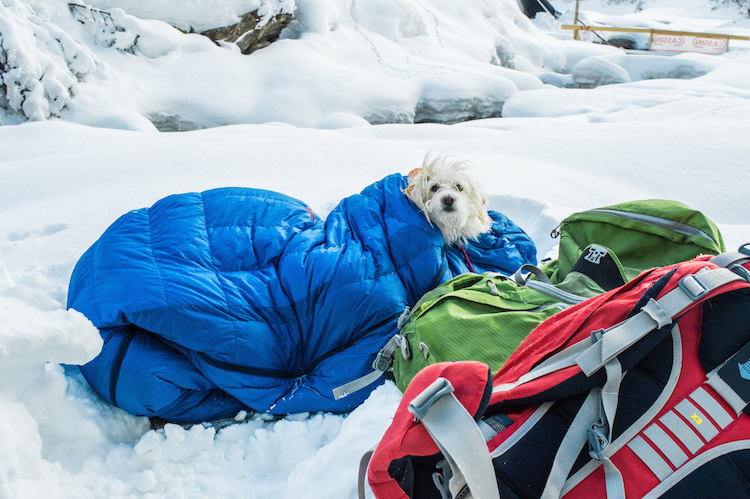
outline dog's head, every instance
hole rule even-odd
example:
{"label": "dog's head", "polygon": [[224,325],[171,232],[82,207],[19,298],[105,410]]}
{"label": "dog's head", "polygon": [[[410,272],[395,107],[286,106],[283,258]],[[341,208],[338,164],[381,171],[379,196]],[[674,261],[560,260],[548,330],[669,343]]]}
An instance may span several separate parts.
{"label": "dog's head", "polygon": [[468,166],[465,162],[450,160],[443,156],[432,157],[426,156],[422,167],[414,170],[409,174],[409,184],[403,192],[421,209],[428,221],[439,228],[447,244],[453,244],[475,238],[481,234],[490,230],[492,222],[487,212],[488,203],[475,178],[467,173]]}

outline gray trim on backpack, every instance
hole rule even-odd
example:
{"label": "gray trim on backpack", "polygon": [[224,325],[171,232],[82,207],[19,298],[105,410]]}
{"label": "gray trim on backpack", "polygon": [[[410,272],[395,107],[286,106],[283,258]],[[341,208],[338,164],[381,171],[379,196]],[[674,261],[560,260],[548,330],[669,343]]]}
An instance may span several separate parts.
{"label": "gray trim on backpack", "polygon": [[707,443],[718,435],[719,431],[693,403],[687,399],[684,399],[674,407],[676,411],[686,419]]}
{"label": "gray trim on backpack", "polygon": [[[633,342],[633,337],[642,337],[645,329],[653,330],[671,323],[671,319],[710,291],[730,282],[737,280],[738,275],[733,275],[725,269],[715,269],[711,270],[707,268],[681,279],[681,285],[669,292],[658,300],[651,300],[648,305],[632,318],[605,331],[595,344],[575,359],[577,364],[588,374],[595,372],[600,367],[606,365]],[[569,479],[560,491],[562,496],[566,493],[601,465],[613,472],[617,471],[608,459],[626,444],[630,445],[641,430],[653,420],[666,403],[679,380],[682,363],[682,351],[678,328],[676,324],[672,331],[673,343],[673,365],[667,385],[655,403],[627,430],[614,443],[607,445],[601,453],[602,459],[591,461]],[[643,445],[633,444],[644,456],[639,455],[661,480],[666,470],[672,471],[668,464],[643,440]],[[695,409],[685,417],[695,416],[693,425],[706,436],[719,431],[707,420],[700,426],[694,422],[702,417],[699,410],[688,399],[677,405],[685,411]],[[602,339],[615,340],[609,345],[602,345]],[[605,473],[605,478],[609,479],[609,473]],[[619,334],[611,334],[619,329]]]}
{"label": "gray trim on backpack", "polygon": [[[539,282],[543,282],[552,285],[552,284],[549,278],[541,269],[534,265],[530,264],[524,264],[514,273],[513,278],[516,283],[522,286],[528,284],[529,279],[530,274],[536,276]],[[522,275],[523,271],[529,271],[529,276],[525,277]]]}
{"label": "gray trim on backpack", "polygon": [[652,424],[642,432],[665,456],[672,464],[674,468],[678,468],[688,461],[689,457],[669,435],[658,424]]}
{"label": "gray trim on backpack", "polygon": [[627,444],[628,446],[653,473],[660,481],[664,481],[672,473],[672,469],[670,467],[649,444],[639,436],[637,436]]}
{"label": "gray trim on backpack", "polygon": [[528,419],[505,441],[491,452],[491,456],[493,459],[501,455],[511,448],[533,428],[552,406],[555,403],[552,401],[541,404],[529,419]]}
{"label": "gray trim on backpack", "polygon": [[720,394],[725,401],[729,404],[738,416],[748,404],[719,376],[718,372],[723,365],[713,371],[708,376],[707,384]]}
{"label": "gray trim on backpack", "polygon": [[[547,295],[558,299],[569,304],[579,304],[588,298],[571,293],[565,291],[554,285],[543,271],[539,268],[530,264],[525,264],[516,271],[512,280],[519,286],[524,286]],[[523,271],[527,271],[530,273],[527,276],[523,277]],[[530,277],[533,274],[538,280],[531,280]]]}
{"label": "gray trim on backpack", "polygon": [[[638,434],[647,425],[653,420],[664,407],[671,397],[678,383],[682,369],[683,357],[682,342],[678,324],[671,331],[672,340],[673,360],[671,372],[662,392],[647,411],[606,448],[603,453],[605,457],[609,458],[617,452]],[[597,469],[602,463],[595,460],[591,460],[568,479],[561,492],[562,495],[566,494]]]}
{"label": "gray trim on backpack", "polygon": [[518,386],[561,369],[575,365],[575,360],[580,353],[586,351],[590,346],[592,342],[588,339],[583,339],[577,343],[557,353],[536,366],[530,371],[522,376],[515,382],[494,386],[492,390],[492,394],[510,390]]}
{"label": "gray trim on backpack", "polygon": [[595,387],[589,394],[576,414],[556,452],[544,489],[541,495],[541,499],[558,499],[562,496],[561,491],[579,454],[589,440],[587,430],[599,419],[600,409],[601,391]]}
{"label": "gray trim on backpack", "polygon": [[709,293],[729,283],[744,279],[728,269],[706,267],[693,274],[689,274],[681,279],[678,286],[657,300],[652,299],[633,317],[606,330],[600,339],[577,358],[576,362],[584,373],[589,376],[650,332],[671,323],[672,319],[690,307],[693,303]]}
{"label": "gray trim on backpack", "polygon": [[622,218],[644,223],[667,229],[679,234],[689,236],[698,236],[709,240],[715,244],[718,244],[713,238],[704,232],[690,225],[679,222],[645,214],[608,209],[594,209],[586,211],[590,213],[613,215]]}
{"label": "gray trim on backpack", "polygon": [[710,262],[720,267],[728,268],[732,266],[732,265],[744,263],[750,260],[750,254],[740,251],[735,252],[725,252],[718,255],[712,258]]}
{"label": "gray trim on backpack", "polygon": [[669,411],[660,418],[659,421],[676,436],[689,451],[693,454],[697,453],[704,444],[703,442],[694,431],[690,429],[689,425],[672,411]]}
{"label": "gray trim on backpack", "polygon": [[360,460],[358,471],[358,499],[366,499],[366,493],[367,471],[371,458],[374,452],[378,445],[378,442],[372,447],[364,454]]}
{"label": "gray trim on backpack", "polygon": [[561,300],[570,304],[578,304],[588,299],[562,290],[552,284],[539,281],[530,280],[525,283],[524,286]]}
{"label": "gray trim on backpack", "polygon": [[700,387],[690,394],[690,398],[702,409],[706,412],[713,421],[717,423],[722,430],[734,421],[734,418],[723,408],[719,402],[706,392],[704,388]]}
{"label": "gray trim on backpack", "polygon": [[473,417],[455,396],[450,381],[444,378],[438,378],[421,392],[408,404],[408,411],[415,416],[415,420],[422,424],[438,447],[453,472],[453,477],[447,482],[451,492],[462,490],[465,481],[473,496],[479,498],[500,499],[491,458],[483,436]]}
{"label": "gray trim on backpack", "polygon": [[641,499],[654,499],[662,495],[676,485],[683,479],[701,466],[717,458],[733,452],[750,449],[750,440],[741,440],[721,445],[711,449],[697,456],[685,465],[677,470],[664,480]]}

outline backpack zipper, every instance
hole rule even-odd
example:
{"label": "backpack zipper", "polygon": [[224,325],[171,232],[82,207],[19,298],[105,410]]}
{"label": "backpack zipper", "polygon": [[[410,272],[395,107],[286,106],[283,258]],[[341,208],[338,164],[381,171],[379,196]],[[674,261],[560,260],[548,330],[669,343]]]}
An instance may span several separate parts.
{"label": "backpack zipper", "polygon": [[[607,209],[595,209],[588,210],[582,213],[588,213],[610,215],[629,220],[645,223],[666,229],[682,235],[702,237],[716,244],[716,241],[710,236],[701,230],[687,224],[666,219],[650,215]],[[560,234],[561,222],[550,234],[552,238],[557,238]]]}

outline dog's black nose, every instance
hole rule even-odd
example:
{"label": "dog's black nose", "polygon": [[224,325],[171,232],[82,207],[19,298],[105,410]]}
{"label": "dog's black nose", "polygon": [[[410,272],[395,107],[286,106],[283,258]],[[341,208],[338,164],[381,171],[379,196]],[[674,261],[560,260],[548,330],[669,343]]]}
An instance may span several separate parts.
{"label": "dog's black nose", "polygon": [[455,200],[452,196],[448,195],[447,195],[442,198],[442,203],[446,206],[452,206]]}

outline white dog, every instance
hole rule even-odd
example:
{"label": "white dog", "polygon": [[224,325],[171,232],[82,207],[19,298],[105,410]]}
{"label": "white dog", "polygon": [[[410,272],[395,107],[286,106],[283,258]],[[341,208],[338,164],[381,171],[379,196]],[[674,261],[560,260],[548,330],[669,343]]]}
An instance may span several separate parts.
{"label": "white dog", "polygon": [[469,167],[466,162],[450,160],[444,156],[431,157],[427,155],[424,160],[422,168],[415,169],[409,175],[409,184],[403,192],[422,210],[431,225],[437,226],[447,244],[465,243],[469,239],[473,239],[481,234],[490,230],[492,221],[487,212],[488,201],[481,191],[477,180],[466,172]]}

